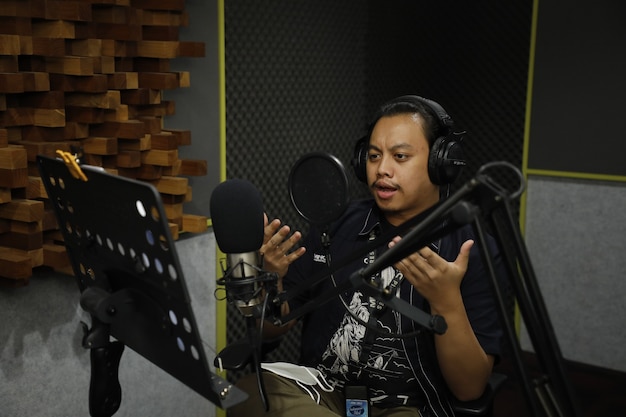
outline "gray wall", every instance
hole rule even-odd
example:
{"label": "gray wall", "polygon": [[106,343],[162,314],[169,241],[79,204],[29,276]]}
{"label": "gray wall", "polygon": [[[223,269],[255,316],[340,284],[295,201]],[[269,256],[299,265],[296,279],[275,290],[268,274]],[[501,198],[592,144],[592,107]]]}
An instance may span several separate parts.
{"label": "gray wall", "polygon": [[220,143],[219,92],[218,15],[217,0],[186,0],[185,7],[189,14],[189,26],[180,29],[180,39],[186,41],[200,41],[205,43],[205,57],[179,58],[172,60],[172,71],[190,71],[191,87],[165,91],[164,97],[175,102],[176,114],[165,118],[164,123],[165,128],[177,128],[191,130],[192,145],[179,147],[179,157],[186,159],[199,159],[207,161],[208,169],[207,175],[189,177],[189,184],[192,188],[192,201],[185,204],[184,211],[188,214],[209,215],[210,192],[220,181]]}
{"label": "gray wall", "polygon": [[[590,4],[583,2],[540,2],[535,60],[528,170],[531,175],[528,184],[526,215],[526,241],[561,349],[565,358],[626,372],[626,333],[622,330],[626,311],[626,284],[623,278],[626,262],[623,252],[626,247],[626,171],[624,142],[626,103],[623,99],[626,89],[624,74],[626,67],[626,56],[623,51],[626,28],[622,23],[626,17],[626,3],[609,0],[601,0]],[[525,332],[524,345],[530,349]]]}
{"label": "gray wall", "polygon": [[[626,372],[626,335],[623,328],[626,311],[626,281],[623,277],[626,266],[624,251],[626,247],[626,184],[538,177],[532,176],[528,185],[526,225],[526,241],[541,290],[564,357],[568,359]],[[528,339],[524,333],[523,341],[528,349]]]}
{"label": "gray wall", "polygon": [[[91,322],[79,305],[79,290],[73,277],[39,270],[26,287],[15,289],[0,288],[0,304],[3,316],[0,331],[0,417],[43,417],[88,416],[88,394],[90,374],[89,352],[81,347],[82,332],[80,321]],[[143,358],[127,348],[123,354],[120,366],[120,381],[122,388],[122,404],[115,416],[172,416],[181,414],[192,417],[210,417],[217,413],[213,404]],[[215,356],[215,302],[213,295],[215,284],[215,243],[212,233],[205,233],[177,241],[176,246],[190,295],[193,309],[209,363]]]}

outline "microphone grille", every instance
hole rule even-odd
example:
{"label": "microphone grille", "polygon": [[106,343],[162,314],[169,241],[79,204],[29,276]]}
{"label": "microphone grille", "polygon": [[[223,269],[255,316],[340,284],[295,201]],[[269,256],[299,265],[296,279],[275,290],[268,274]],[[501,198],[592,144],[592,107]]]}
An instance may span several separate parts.
{"label": "microphone grille", "polygon": [[220,250],[225,253],[240,253],[251,252],[259,250],[263,242],[264,222],[262,198],[260,192],[251,182],[241,179],[232,179],[221,183],[212,192],[210,202],[210,210],[215,237]]}

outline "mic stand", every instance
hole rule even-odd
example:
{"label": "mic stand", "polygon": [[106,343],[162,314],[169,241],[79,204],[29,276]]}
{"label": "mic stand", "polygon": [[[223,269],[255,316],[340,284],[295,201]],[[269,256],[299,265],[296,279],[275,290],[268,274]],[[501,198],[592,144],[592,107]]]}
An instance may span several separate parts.
{"label": "mic stand", "polygon": [[90,349],[92,371],[89,392],[89,409],[92,417],[110,417],[118,410],[121,402],[121,389],[118,379],[118,369],[123,349],[127,346],[216,405],[226,408],[244,401],[248,395],[209,371],[203,345],[190,303],[190,299],[160,196],[155,188],[147,183],[109,174],[97,167],[77,166],[83,176],[74,177],[62,160],[38,155],[37,160],[43,182],[58,221],[81,295],[80,300],[81,306],[91,317],[91,330],[83,322],[83,346]]}
{"label": "mic stand", "polygon": [[[269,411],[269,400],[267,396],[261,368],[262,354],[262,336],[256,322],[260,317],[259,326],[263,326],[268,299],[273,299],[277,293],[276,286],[278,277],[276,273],[267,272],[256,266],[241,260],[227,270],[223,269],[224,276],[218,280],[216,284],[225,286],[228,302],[235,305],[245,318],[248,344],[240,344],[230,345],[221,350],[215,359],[214,365],[228,369],[241,369],[251,360],[256,376],[260,395],[265,411]],[[266,292],[263,305],[258,309],[259,299],[262,289]],[[255,275],[245,279],[246,271],[255,271]],[[279,312],[273,310],[270,314],[274,315]]]}
{"label": "mic stand", "polygon": [[[507,340],[511,348],[516,370],[521,382],[523,393],[532,416],[537,417],[580,417],[580,408],[575,403],[575,399],[570,382],[566,375],[563,358],[546,309],[529,256],[518,225],[513,219],[512,211],[510,206],[511,196],[503,190],[487,175],[478,175],[462,189],[455,199],[460,201],[454,213],[457,218],[466,220],[471,223],[479,241],[483,262],[489,275]],[[521,348],[508,306],[507,298],[504,294],[503,285],[496,275],[494,265],[494,256],[490,251],[487,244],[485,219],[503,257],[513,291],[526,326],[543,373],[540,377],[532,381],[524,362]]]}

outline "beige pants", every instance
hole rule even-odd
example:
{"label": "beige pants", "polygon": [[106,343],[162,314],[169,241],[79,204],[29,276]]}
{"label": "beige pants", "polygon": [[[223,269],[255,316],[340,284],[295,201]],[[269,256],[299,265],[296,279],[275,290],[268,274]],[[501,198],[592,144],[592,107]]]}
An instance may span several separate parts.
{"label": "beige pants", "polygon": [[[275,417],[345,417],[345,400],[342,392],[326,392],[318,388],[320,399],[319,405],[301,388],[293,381],[265,371],[263,377],[269,404],[269,411],[264,413],[264,407],[260,396],[255,374],[245,375],[236,385],[250,396],[249,400],[228,409],[228,417],[254,417],[258,416]],[[388,409],[370,407],[370,417],[420,417],[417,408],[399,407]]]}

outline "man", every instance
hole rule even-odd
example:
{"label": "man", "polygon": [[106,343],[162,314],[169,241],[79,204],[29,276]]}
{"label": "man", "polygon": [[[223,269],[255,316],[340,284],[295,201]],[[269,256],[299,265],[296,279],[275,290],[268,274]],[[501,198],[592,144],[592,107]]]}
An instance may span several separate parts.
{"label": "man", "polygon": [[[365,387],[371,405],[370,416],[453,416],[448,400],[451,394],[462,401],[477,398],[483,393],[499,350],[500,329],[498,316],[489,281],[474,243],[472,229],[467,225],[420,249],[373,277],[402,299],[419,308],[444,317],[448,327],[444,334],[434,335],[400,314],[358,291],[349,291],[303,316],[301,363],[318,376],[319,387],[289,372],[263,373],[272,416],[346,416],[345,389],[354,386]],[[459,171],[448,172],[455,161],[441,161],[459,143],[453,143],[451,120],[437,103],[415,96],[402,96],[384,104],[376,115],[364,144],[364,166],[356,166],[357,173],[368,185],[373,198],[353,203],[330,230],[330,245],[323,245],[313,230],[301,247],[297,247],[301,238],[300,232],[293,233],[277,219],[266,223],[264,244],[261,249],[266,269],[279,273],[279,290],[288,290],[342,258],[426,211],[440,201],[440,187],[452,182]],[[372,262],[387,248],[383,246],[352,262],[321,283],[281,306],[283,315],[348,279],[352,273]],[[248,377],[238,384],[253,396],[245,403],[231,409],[232,415],[262,415],[262,409],[254,379]],[[396,235],[387,245],[392,248],[402,238]],[[294,323],[273,330],[283,333]],[[335,388],[329,393],[324,382]]]}

